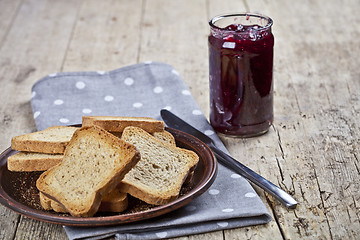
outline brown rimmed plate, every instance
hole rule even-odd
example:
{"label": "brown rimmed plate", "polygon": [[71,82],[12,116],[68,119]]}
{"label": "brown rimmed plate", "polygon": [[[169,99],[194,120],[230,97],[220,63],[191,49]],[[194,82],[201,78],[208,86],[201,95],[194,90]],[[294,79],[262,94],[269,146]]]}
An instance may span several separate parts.
{"label": "brown rimmed plate", "polygon": [[159,206],[149,205],[139,200],[130,197],[128,209],[122,213],[97,213],[94,217],[82,218],[74,217],[68,214],[63,214],[44,210],[40,207],[38,192],[35,185],[37,179],[41,172],[12,172],[7,170],[7,158],[17,152],[9,148],[0,155],[0,203],[12,210],[22,215],[38,220],[58,224],[73,226],[99,226],[114,225],[134,222],[156,217],[170,212],[184,206],[203,193],[210,187],[215,179],[217,172],[217,165],[215,157],[207,145],[191,135],[171,128],[165,129],[174,135],[177,146],[194,151],[199,155],[199,162],[195,170],[193,180],[190,184],[182,187],[180,195],[178,199],[165,205]]}

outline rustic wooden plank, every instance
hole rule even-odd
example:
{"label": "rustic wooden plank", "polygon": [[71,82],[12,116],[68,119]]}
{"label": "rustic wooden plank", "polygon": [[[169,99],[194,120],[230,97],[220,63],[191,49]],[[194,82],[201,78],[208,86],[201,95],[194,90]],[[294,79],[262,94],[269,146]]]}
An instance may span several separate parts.
{"label": "rustic wooden plank", "polygon": [[202,234],[194,235],[188,237],[189,240],[201,240],[205,239],[210,240],[218,240],[223,239],[223,232],[221,231],[217,231],[215,232],[206,233]]}
{"label": "rustic wooden plank", "polygon": [[0,7],[1,11],[0,12],[0,49],[1,47],[3,42],[8,32],[11,27],[14,17],[17,13],[19,7],[21,3],[21,0],[15,0],[17,1],[9,0],[4,0],[0,1]]}
{"label": "rustic wooden plank", "polygon": [[[293,195],[293,188],[291,184],[284,184],[284,180],[288,183],[288,178],[283,179],[283,175],[281,175],[278,164],[279,160],[279,156],[281,157],[280,145],[276,131],[272,127],[268,133],[260,137],[245,139],[240,139],[230,138],[222,136],[222,139],[232,156],[261,175],[275,184],[282,187],[286,191]],[[228,239],[240,238],[261,239],[282,239],[283,234],[278,227],[278,220],[275,212],[274,220],[269,223],[269,224],[245,228],[237,229],[225,232]],[[269,212],[273,214],[273,204],[260,188],[254,186],[254,188],[268,208]],[[279,205],[282,211],[288,211],[283,205]],[[277,201],[276,204],[280,204]]]}
{"label": "rustic wooden plank", "polygon": [[0,97],[1,102],[0,111],[3,116],[1,120],[4,124],[0,128],[5,137],[1,139],[0,145],[3,149],[8,146],[11,136],[28,131],[34,130],[34,124],[31,113],[29,102],[31,95],[31,86],[40,78],[48,74],[60,69],[76,14],[78,1],[49,2],[45,1],[42,3],[29,1],[25,1],[22,5],[6,38],[0,51],[0,62],[1,70],[0,82],[6,82],[5,88]]}
{"label": "rustic wooden plank", "polygon": [[[279,184],[280,185],[291,192],[299,192],[317,185],[317,182],[314,171],[311,172],[312,166],[308,164],[312,163],[310,158],[309,162],[303,161],[309,165],[304,168],[303,167],[304,172],[310,170],[311,175],[307,174],[298,177],[291,164],[286,164],[286,160],[293,157],[292,155],[296,156],[295,160],[307,157],[306,154],[302,156],[298,154],[302,152],[308,153],[312,151],[311,144],[307,142],[298,149],[297,148],[302,139],[307,140],[307,136],[301,134],[302,122],[301,116],[297,116],[301,112],[291,111],[293,107],[297,108],[297,101],[289,101],[295,93],[293,89],[289,88],[293,91],[283,97],[276,93],[276,97],[282,101],[279,103],[275,100],[275,104],[280,104],[281,112],[275,110],[275,116],[279,116],[287,121],[279,122],[281,128],[277,128],[275,120],[274,129],[278,136],[279,146],[281,151],[273,152],[278,163],[280,172],[279,172],[274,175],[281,173],[282,179],[278,180]],[[307,206],[301,210],[302,214],[297,211],[288,213],[286,212],[282,213],[284,209],[280,206],[276,207],[277,216],[277,220],[282,229],[285,238],[292,238],[289,236],[318,236],[321,238],[330,238],[330,231],[327,226],[327,220],[322,210],[318,208],[316,202],[321,205],[322,201],[319,190],[316,196],[311,198],[312,202]],[[268,147],[270,143],[275,140],[265,141],[260,144],[256,144],[252,141],[246,140],[248,142],[243,148],[250,152],[250,158],[244,157],[247,159],[254,159],[254,152],[259,153],[259,150],[253,150],[250,146],[254,146],[254,148]],[[271,15],[266,3],[256,4],[258,1],[252,1],[249,5],[249,10],[264,13],[274,17]],[[283,39],[289,41],[288,37],[286,33],[292,33],[290,29],[283,28],[281,32],[286,34],[278,38],[275,27],[274,30],[277,42]],[[276,80],[282,80],[281,83],[286,83],[286,72],[281,76],[277,75],[277,62],[275,58],[275,75],[277,76]],[[282,9],[288,13],[283,15],[290,18],[295,15],[294,12],[287,12],[288,8],[292,7],[281,3]],[[264,167],[260,167],[259,172],[265,172],[264,174],[268,176],[267,172],[261,169],[277,169],[266,162]],[[286,23],[293,28],[296,23],[279,18],[278,21],[274,19],[275,22]],[[303,184],[296,187],[292,187],[293,178],[296,179],[295,176],[297,176],[297,181],[302,181],[306,179]],[[232,147],[238,147],[240,143],[234,141],[233,139],[227,140]],[[307,200],[306,195],[310,195],[314,194],[311,190],[302,192],[304,199],[302,200]],[[271,9],[276,12],[275,16],[281,16],[282,12],[277,9]],[[288,85],[282,88],[275,88],[275,91],[283,90],[292,85]],[[295,119],[287,119],[291,113],[295,113]],[[314,217],[307,213],[310,209],[314,214],[319,216]],[[282,130],[289,128],[298,129],[300,126],[300,129],[296,131]],[[259,159],[264,158],[264,156],[270,155],[268,151],[266,155],[258,156]],[[286,103],[290,105],[291,108],[282,106]],[[282,50],[282,52],[286,57],[287,52]],[[310,6],[310,2],[306,5],[306,9]],[[293,233],[299,230],[299,235]],[[269,149],[276,149],[276,145]],[[289,50],[289,46],[283,50]],[[231,151],[231,146],[229,146],[231,152],[235,154],[235,152]],[[294,8],[299,13],[298,8]],[[312,55],[308,51],[307,55]],[[269,177],[269,179],[274,179],[274,177]],[[306,180],[309,176],[311,180]],[[296,56],[291,56],[295,59],[296,59]],[[287,216],[281,216],[286,213]],[[306,10],[301,14],[305,14]],[[316,221],[320,219],[319,223]],[[310,25],[304,25],[308,27]],[[243,154],[238,155],[243,156]]]}
{"label": "rustic wooden plank", "polygon": [[[5,37],[0,50],[0,80],[2,93],[0,97],[1,104],[0,109],[0,131],[2,134],[0,141],[0,148],[4,150],[9,146],[11,137],[22,133],[34,131],[35,127],[32,113],[29,101],[31,97],[31,86],[40,78],[47,74],[60,70],[76,16],[79,1],[44,1],[25,0],[21,4]],[[28,221],[22,216],[18,222],[18,215],[2,207],[0,207],[0,214],[6,216],[1,218],[2,231],[6,237],[13,239],[31,239],[34,235],[42,233],[43,235],[51,234],[57,235],[57,239],[66,239],[66,236],[61,226],[54,225],[50,226],[34,220]],[[29,232],[21,232],[21,229],[28,229],[32,230]],[[20,230],[16,232],[16,226]]]}
{"label": "rustic wooden plank", "polygon": [[[341,14],[334,7],[337,3],[322,3],[311,1],[296,3],[284,1],[280,3],[281,9],[271,5],[268,10],[275,21],[274,31],[276,36],[275,54],[278,58],[275,62],[276,89],[275,107],[275,129],[281,141],[282,157],[279,157],[279,168],[284,179],[280,184],[287,186],[292,182],[295,196],[300,202],[298,209],[292,214],[285,211],[279,205],[273,205],[280,226],[286,238],[304,238],[331,239],[348,238],[352,239],[359,235],[359,210],[357,206],[359,195],[359,171],[356,167],[357,158],[351,149],[357,149],[359,140],[358,127],[354,117],[355,107],[352,112],[348,106],[359,106],[358,95],[353,93],[349,95],[349,84],[356,81],[348,73],[359,72],[355,67],[349,69],[346,59],[351,59],[350,55],[354,54],[353,59],[357,56],[358,52],[348,33],[344,31],[343,26],[347,25],[346,16],[350,15],[354,18],[352,10],[357,3],[353,2],[342,8]],[[265,2],[253,1],[249,4],[250,9],[266,6]],[[352,53],[348,49],[341,47],[351,45]],[[352,24],[359,20],[351,19]],[[345,77],[346,81],[337,81]],[[350,129],[354,129],[356,133],[351,133]],[[350,35],[357,34],[352,30]],[[350,25],[350,30],[355,28]]]}
{"label": "rustic wooden plank", "polygon": [[[319,4],[318,9],[323,18],[319,28],[326,29],[325,44],[309,46],[312,50],[316,49],[319,54],[315,54],[309,59],[319,64],[314,67],[314,77],[319,78],[325,92],[329,105],[321,108],[319,121],[316,123],[319,127],[319,135],[313,138],[314,144],[323,144],[319,151],[319,157],[321,165],[315,164],[325,210],[333,239],[345,238],[356,239],[360,234],[360,209],[359,205],[360,195],[359,148],[360,144],[360,126],[359,122],[360,116],[360,95],[358,89],[360,85],[359,77],[358,58],[360,51],[359,44],[355,42],[354,36],[359,36],[360,30],[357,25],[360,21],[360,17],[356,14],[356,10],[360,5],[359,1],[350,1],[344,6],[334,0],[331,5],[323,6]],[[323,59],[330,59],[330,61],[323,61]],[[341,13],[335,9],[341,9]]]}
{"label": "rustic wooden plank", "polygon": [[[352,19],[356,22],[345,20],[346,16],[355,14],[354,9],[355,3],[342,7],[341,13],[320,4],[311,13],[321,16],[318,26],[315,30],[326,29],[320,43],[313,41],[305,41],[299,46],[309,54],[304,54],[304,64],[311,66],[311,79],[316,82],[315,86],[305,86],[304,79],[297,79],[301,84],[296,91],[304,93],[304,88],[308,89],[303,96],[298,99],[301,111],[306,112],[306,116],[312,116],[307,121],[317,129],[312,132],[306,131],[314,147],[314,167],[323,204],[325,214],[330,230],[331,238],[336,239],[344,238],[355,239],[359,234],[359,209],[356,203],[360,198],[359,191],[360,187],[359,176],[359,169],[355,167],[359,159],[353,154],[353,149],[357,149],[359,145],[359,115],[352,106],[359,106],[359,100],[356,95],[351,93],[352,83],[358,82],[358,77],[354,78],[350,77],[348,73],[359,72],[350,59],[355,59],[359,53],[359,48],[355,46],[348,32],[343,29],[344,25],[351,28],[355,27],[351,34],[359,34],[359,30],[354,25],[360,19]],[[320,100],[316,97],[315,101],[319,102],[318,106],[310,105],[308,101],[310,94],[320,96]],[[324,59],[332,59],[325,63]],[[330,21],[336,17],[336,21]]]}
{"label": "rustic wooden plank", "polygon": [[249,11],[249,7],[247,1],[243,1],[225,0],[224,1],[220,0],[207,0],[207,4],[208,18],[209,20],[213,17],[220,15],[232,13],[247,12]]}
{"label": "rustic wooden plank", "polygon": [[1,225],[0,234],[0,239],[14,239],[14,238],[19,220],[20,219],[20,215],[17,214],[1,205],[0,208],[0,220]]}
{"label": "rustic wooden plank", "polygon": [[[12,25],[15,16],[16,16],[21,0],[15,1],[9,0],[5,1],[5,0],[0,2],[0,48],[0,50],[2,46]],[[0,239],[12,239],[14,238],[17,226],[20,216],[16,214],[10,210],[1,205],[0,208],[0,216],[1,222]],[[9,120],[9,116],[5,116],[1,115],[2,124],[7,124]],[[1,90],[5,90],[5,84],[2,83]],[[1,151],[5,149],[5,148],[1,148]],[[4,144],[0,146],[6,146]],[[8,142],[5,143],[8,144]]]}
{"label": "rustic wooden plank", "polygon": [[[288,53],[292,46],[288,44],[293,38],[291,28],[284,28],[288,26],[293,26],[297,23],[286,21],[287,18],[295,14],[287,12],[291,4],[286,4],[283,9],[284,13],[278,9],[270,9],[269,12],[275,12],[269,15],[274,19],[274,33],[276,38],[275,55],[279,58],[275,58],[275,119],[274,128],[277,133],[280,151],[275,154],[279,167],[279,173],[282,178],[278,181],[279,185],[295,193],[295,198],[301,203],[296,211],[288,212],[276,203],[273,207],[275,211],[277,221],[286,239],[307,237],[312,236],[316,238],[324,239],[329,238],[329,230],[326,224],[326,219],[322,211],[318,206],[321,206],[321,199],[317,189],[315,187],[315,195],[312,190],[317,184],[316,178],[311,165],[311,159],[307,155],[313,150],[309,148],[306,136],[302,133],[304,128],[297,105],[296,98],[293,97],[296,93],[287,80],[288,76],[292,74],[291,69],[288,70],[283,64],[289,65],[297,59],[296,56],[290,57],[281,62],[277,61],[283,59]],[[263,1],[258,5],[250,3],[250,9],[261,9]],[[283,27],[282,31],[277,34],[276,30],[276,26]],[[298,14],[305,14],[299,8],[295,8]],[[298,172],[300,167],[302,170],[300,175]],[[262,9],[265,14],[267,9]]]}
{"label": "rustic wooden plank", "polygon": [[22,217],[16,232],[16,235],[15,239],[57,239],[61,240],[64,239],[64,240],[68,239],[61,225],[58,225],[50,223],[42,223],[44,222],[39,223],[39,221],[31,219],[26,217]]}
{"label": "rustic wooden plank", "polygon": [[[353,113],[348,106],[359,105],[359,100],[355,100],[349,93],[349,89],[342,77],[348,75],[348,71],[357,72],[357,68],[347,69],[347,63],[343,63],[344,59],[354,59],[359,53],[358,49],[347,49],[342,46],[353,45],[350,38],[346,39],[346,34],[342,28],[349,23],[341,20],[352,14],[352,3],[342,8],[341,14],[337,11],[332,11],[321,4],[317,4],[311,11],[307,10],[307,14],[311,16],[317,16],[320,20],[313,32],[309,32],[309,37],[304,36],[305,41],[294,47],[296,54],[301,56],[304,64],[298,66],[299,74],[294,85],[297,95],[299,107],[303,115],[304,129],[310,141],[309,146],[313,145],[312,157],[314,172],[316,176],[326,218],[332,239],[346,238],[355,239],[359,234],[359,218],[355,216],[359,211],[355,204],[353,199],[359,199],[359,172],[355,167],[356,159],[351,152],[354,149],[358,148],[359,136],[358,130],[359,126]],[[313,35],[322,29],[326,29],[320,37],[321,41],[315,41]],[[324,59],[332,59],[325,63]],[[311,83],[305,79],[311,79]],[[332,7],[336,6],[335,2]]]}
{"label": "rustic wooden plank", "polygon": [[153,1],[146,1],[143,18],[142,31],[139,61],[154,61],[163,62],[172,65],[192,91],[193,95],[203,112],[207,115],[209,111],[208,98],[208,69],[207,46],[207,40],[208,28],[206,12],[206,4],[204,0],[200,1],[193,1],[189,0],[185,1],[177,0],[170,1],[162,0],[157,0]]}
{"label": "rustic wooden plank", "polygon": [[[292,3],[281,4],[282,8],[278,8],[265,1],[252,1],[248,3],[249,7],[249,11],[262,13],[273,18],[274,22],[273,32],[275,36],[274,78],[275,84],[274,93],[275,97],[274,104],[275,121],[272,130],[268,134],[273,135],[273,139],[268,140],[264,139],[262,144],[246,143],[243,149],[249,149],[249,144],[254,145],[254,151],[258,152],[265,147],[267,148],[258,158],[265,160],[258,161],[254,161],[258,163],[256,167],[265,176],[291,194],[299,201],[299,207],[295,210],[288,210],[268,196],[268,200],[272,206],[275,215],[275,219],[285,239],[290,239],[305,238],[310,236],[320,239],[327,239],[330,237],[324,214],[318,206],[322,203],[318,190],[317,192],[315,188],[315,195],[312,190],[317,184],[311,164],[311,159],[308,155],[312,150],[303,131],[302,119],[294,96],[296,92],[289,83],[289,75],[292,75],[292,69],[287,68],[291,63],[296,64],[298,60],[297,56],[288,57],[288,52],[292,50],[291,40],[295,38],[293,27],[297,24],[288,20],[294,18],[294,12],[289,12],[289,8],[295,11],[299,14],[305,14],[298,8],[293,8]],[[300,168],[303,174],[298,174]],[[307,3],[306,8],[311,7]],[[272,173],[268,173],[271,168]],[[253,155],[252,150],[249,154]],[[310,199],[309,204],[306,202]]]}
{"label": "rustic wooden plank", "polygon": [[[9,50],[15,42],[7,42],[3,49],[4,56],[8,57],[4,70],[4,79],[21,79],[21,89],[17,89],[18,83],[8,81],[7,88],[19,90],[23,89],[25,95],[23,100],[17,96],[17,101],[24,101],[23,106],[26,110],[18,111],[22,116],[14,123],[13,118],[5,116],[10,125],[24,121],[24,129],[29,132],[35,130],[33,126],[29,128],[29,124],[33,123],[29,102],[31,85],[39,78],[50,73],[63,70],[99,70],[115,68],[122,64],[135,63],[137,59],[138,44],[134,41],[126,40],[127,36],[133,38],[137,35],[123,24],[128,19],[120,18],[128,15],[123,12],[136,7],[140,1],[132,1],[133,5],[129,6],[128,1],[109,1],[101,5],[104,8],[99,8],[99,2],[88,2],[84,4],[78,14],[81,2],[66,1],[62,3],[53,1],[48,3],[37,3],[29,1],[22,7],[14,25],[8,37],[9,41],[18,41],[18,53],[29,52],[41,49],[35,56],[24,54],[20,60],[16,55],[12,56]],[[67,239],[66,235],[61,226],[43,223],[24,217],[20,220],[16,231],[17,224],[8,224],[13,228],[4,235],[16,232],[16,239]],[[28,61],[36,62],[36,70],[30,70],[28,82],[24,83],[26,74],[21,74],[22,69],[14,68],[13,62],[24,65]],[[74,57],[76,51],[93,54],[94,58],[88,55],[84,57],[87,61]],[[131,22],[136,22],[130,29],[138,29],[141,11],[138,11],[137,23],[135,14],[134,19],[130,18]],[[120,38],[125,38],[125,42],[121,45],[121,49],[116,48]],[[13,128],[9,128],[9,139],[17,133]],[[45,36],[42,46],[38,46],[39,36]],[[112,62],[108,58],[111,54],[119,57]],[[96,36],[103,32],[97,42],[90,36]],[[18,40],[26,38],[18,35],[27,35],[27,42]],[[103,11],[104,15],[98,14],[99,9]],[[64,56],[70,44],[68,55]],[[56,56],[46,56],[53,52]],[[11,112],[10,107],[3,110]],[[23,33],[24,28],[31,28]],[[92,32],[88,29],[100,30]],[[55,35],[47,35],[47,31]],[[26,25],[31,24],[36,25],[31,27]],[[13,213],[14,218],[19,216]],[[48,19],[46,25],[44,19]],[[115,50],[120,52],[108,52]],[[79,64],[73,64],[72,60]],[[86,35],[85,31],[91,33]],[[91,44],[97,43],[95,47]],[[63,26],[59,25],[63,21]],[[91,53],[90,49],[95,49]],[[23,130],[19,129],[19,134]],[[109,41],[113,41],[112,45]]]}
{"label": "rustic wooden plank", "polygon": [[95,71],[99,70],[103,71],[112,70],[127,65],[133,64],[137,62],[140,42],[140,23],[142,16],[142,0],[131,1],[121,0],[122,1],[110,0],[101,1],[91,0],[82,5],[79,14],[63,67],[62,71]]}

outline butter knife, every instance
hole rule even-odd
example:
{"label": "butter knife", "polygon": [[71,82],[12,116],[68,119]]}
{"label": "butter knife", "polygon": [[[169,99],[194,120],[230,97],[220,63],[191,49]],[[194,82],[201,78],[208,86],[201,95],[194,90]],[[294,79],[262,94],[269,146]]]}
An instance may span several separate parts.
{"label": "butter knife", "polygon": [[160,112],[162,118],[167,126],[183,131],[196,137],[206,144],[213,151],[217,157],[218,161],[229,168],[233,170],[245,178],[258,186],[264,190],[277,199],[287,207],[290,208],[296,208],[297,203],[290,195],[280,188],[264,178],[238,161],[233,158],[216,147],[215,143],[212,139],[178,117],[169,111],[164,109]]}

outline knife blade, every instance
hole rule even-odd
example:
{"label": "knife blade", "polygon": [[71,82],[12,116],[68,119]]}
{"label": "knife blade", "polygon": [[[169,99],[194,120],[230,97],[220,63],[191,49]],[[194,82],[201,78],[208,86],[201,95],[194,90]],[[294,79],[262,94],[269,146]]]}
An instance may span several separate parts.
{"label": "knife blade", "polygon": [[280,188],[244,165],[221,150],[217,147],[215,143],[212,139],[183,120],[174,114],[167,110],[163,109],[160,113],[162,118],[167,126],[183,131],[196,137],[205,143],[214,152],[217,157],[218,161],[229,168],[233,170],[245,178],[258,186],[264,190],[277,199],[287,207],[290,208],[296,208],[297,203],[290,195]]}

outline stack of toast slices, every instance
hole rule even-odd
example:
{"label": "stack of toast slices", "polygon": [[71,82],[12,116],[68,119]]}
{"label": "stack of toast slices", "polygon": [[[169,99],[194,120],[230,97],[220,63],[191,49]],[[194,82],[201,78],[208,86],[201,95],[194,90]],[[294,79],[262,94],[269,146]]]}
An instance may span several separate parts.
{"label": "stack of toast slices", "polygon": [[56,126],[50,127],[45,130],[13,137],[11,141],[11,147],[18,152],[8,158],[8,170],[13,171],[43,171],[35,184],[39,191],[41,206],[46,210],[67,213],[77,217],[92,217],[98,212],[121,212],[127,209],[129,200],[128,194],[149,204],[156,205],[166,204],[178,198],[182,185],[191,182],[199,158],[195,152],[177,147],[174,137],[165,128],[164,122],[152,118],[138,117],[84,116],[82,120],[82,127]]}

